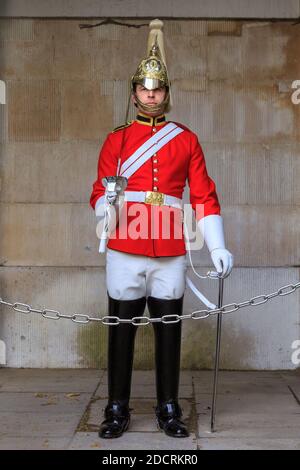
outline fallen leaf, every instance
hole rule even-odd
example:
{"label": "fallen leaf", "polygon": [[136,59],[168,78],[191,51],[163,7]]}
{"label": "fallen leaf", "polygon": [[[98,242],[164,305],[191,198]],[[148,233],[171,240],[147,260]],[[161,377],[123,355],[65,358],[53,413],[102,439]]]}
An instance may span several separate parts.
{"label": "fallen leaf", "polygon": [[92,448],[101,448],[101,445],[98,443],[93,443],[89,446]]}
{"label": "fallen leaf", "polygon": [[81,395],[79,394],[81,393],[69,393],[65,394],[66,399],[67,398],[71,398],[69,399],[75,398]]}
{"label": "fallen leaf", "polygon": [[43,444],[43,447],[48,447],[49,443],[48,439],[46,439]]}
{"label": "fallen leaf", "polygon": [[57,403],[57,401],[53,399],[49,399],[51,400],[48,400],[48,402],[40,404],[42,405],[40,406],[45,406],[58,404]]}

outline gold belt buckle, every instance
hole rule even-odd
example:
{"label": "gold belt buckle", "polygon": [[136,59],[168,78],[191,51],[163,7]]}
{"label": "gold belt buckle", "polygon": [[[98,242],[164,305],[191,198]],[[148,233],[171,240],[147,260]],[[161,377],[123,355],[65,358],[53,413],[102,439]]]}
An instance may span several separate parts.
{"label": "gold belt buckle", "polygon": [[148,191],[146,192],[145,203],[150,204],[162,206],[164,202],[164,194],[159,192],[156,192]]}

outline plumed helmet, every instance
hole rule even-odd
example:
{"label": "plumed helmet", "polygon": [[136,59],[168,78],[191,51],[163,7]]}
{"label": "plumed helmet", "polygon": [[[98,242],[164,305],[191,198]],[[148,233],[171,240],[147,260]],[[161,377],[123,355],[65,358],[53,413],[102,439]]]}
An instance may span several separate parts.
{"label": "plumed helmet", "polygon": [[[141,60],[134,75],[131,80],[131,85],[133,93],[136,84],[140,84],[150,90],[165,86],[167,89],[167,94],[163,104],[162,102],[163,107],[162,111],[166,112],[170,111],[171,106],[170,85],[166,63],[165,56],[163,36],[163,22],[158,19],[152,21],[149,25],[150,30],[148,38],[147,57]],[[147,105],[145,110],[147,110]]]}

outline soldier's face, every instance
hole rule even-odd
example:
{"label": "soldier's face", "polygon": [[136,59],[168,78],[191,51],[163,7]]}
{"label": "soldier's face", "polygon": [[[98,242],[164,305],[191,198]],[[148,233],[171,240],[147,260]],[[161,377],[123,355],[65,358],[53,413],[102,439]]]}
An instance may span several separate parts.
{"label": "soldier's face", "polygon": [[[156,107],[156,106],[161,104],[164,100],[166,96],[166,87],[163,87],[157,88],[153,90],[149,90],[143,86],[137,83],[135,93],[137,97],[142,103],[147,105],[150,106],[152,105]],[[141,110],[144,113],[153,116],[161,114],[161,111],[155,112],[153,110],[153,113],[149,111],[150,112],[145,113],[145,111]],[[134,95],[133,96],[133,100],[136,104],[136,101]]]}

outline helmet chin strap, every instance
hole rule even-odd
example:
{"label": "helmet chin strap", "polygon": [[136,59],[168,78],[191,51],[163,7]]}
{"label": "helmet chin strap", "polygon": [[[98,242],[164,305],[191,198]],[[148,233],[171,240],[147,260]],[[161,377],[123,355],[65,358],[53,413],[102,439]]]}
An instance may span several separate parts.
{"label": "helmet chin strap", "polygon": [[155,105],[153,106],[142,103],[137,96],[135,92],[134,95],[137,104],[140,109],[145,112],[158,112],[162,114],[164,113],[169,103],[169,92],[166,96],[163,102],[158,105]]}

